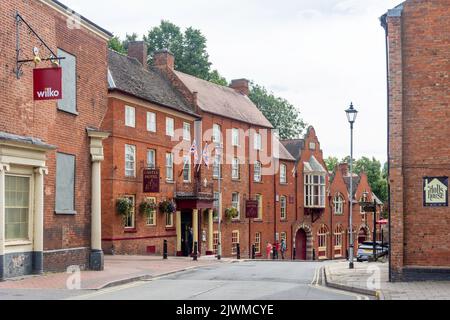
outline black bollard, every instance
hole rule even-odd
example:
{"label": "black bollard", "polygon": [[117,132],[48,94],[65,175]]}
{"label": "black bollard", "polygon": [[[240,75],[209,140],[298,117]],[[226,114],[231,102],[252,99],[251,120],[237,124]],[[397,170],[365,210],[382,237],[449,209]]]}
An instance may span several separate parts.
{"label": "black bollard", "polygon": [[164,240],[163,249],[163,259],[166,260],[168,259],[168,244],[167,240]]}
{"label": "black bollard", "polygon": [[256,258],[256,249],[255,245],[252,245],[252,250],[251,248],[252,252],[252,260],[255,260]]}
{"label": "black bollard", "polygon": [[293,260],[296,260],[296,248],[294,248],[293,251]]}
{"label": "black bollard", "polygon": [[237,259],[240,260],[241,258],[240,244],[236,244]]}
{"label": "black bollard", "polygon": [[193,257],[193,261],[198,261],[198,243],[196,242],[194,242],[194,248]]}
{"label": "black bollard", "polygon": [[272,259],[275,260],[277,259],[277,251],[275,245],[273,248],[273,252],[272,257],[273,255]]}
{"label": "black bollard", "polygon": [[311,260],[315,261],[316,259],[316,252],[314,248],[313,251],[313,259]]}

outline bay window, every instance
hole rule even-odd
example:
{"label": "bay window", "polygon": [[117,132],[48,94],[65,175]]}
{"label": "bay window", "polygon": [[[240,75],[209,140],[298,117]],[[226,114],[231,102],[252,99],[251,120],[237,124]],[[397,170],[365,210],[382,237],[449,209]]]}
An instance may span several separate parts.
{"label": "bay window", "polygon": [[325,208],[326,184],[325,175],[307,174],[305,176],[305,207],[310,208]]}

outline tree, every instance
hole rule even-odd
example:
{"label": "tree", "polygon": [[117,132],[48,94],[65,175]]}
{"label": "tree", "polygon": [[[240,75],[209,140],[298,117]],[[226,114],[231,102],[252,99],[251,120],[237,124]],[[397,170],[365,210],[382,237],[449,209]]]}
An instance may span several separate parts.
{"label": "tree", "polygon": [[331,157],[331,156],[325,159],[325,163],[329,172],[334,172],[334,171],[339,163],[339,159],[336,157]]}
{"label": "tree", "polygon": [[118,36],[114,36],[109,42],[109,48],[117,52],[124,54],[126,54],[127,50],[124,48],[123,43]]}
{"label": "tree", "polygon": [[266,88],[253,82],[251,85],[249,97],[252,101],[270,122],[279,132],[279,136],[281,140],[299,138],[303,132],[307,125],[301,118],[300,113],[295,107],[284,98],[276,97],[273,93],[269,93]]}

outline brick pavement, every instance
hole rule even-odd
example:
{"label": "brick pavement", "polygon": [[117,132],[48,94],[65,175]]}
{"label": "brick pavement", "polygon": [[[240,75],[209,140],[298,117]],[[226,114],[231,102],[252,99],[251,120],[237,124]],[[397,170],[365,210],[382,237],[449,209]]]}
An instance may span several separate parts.
{"label": "brick pavement", "polygon": [[380,299],[389,300],[450,300],[450,281],[438,282],[426,281],[428,282],[420,282],[390,283],[388,280],[388,263],[355,263],[355,270],[348,269],[348,262],[339,262],[327,265],[325,268],[327,280],[329,286],[336,286],[351,291],[362,293],[365,291],[371,291],[374,295],[377,291]]}
{"label": "brick pavement", "polygon": [[[80,276],[80,289],[87,290],[96,290],[113,285],[140,279],[150,278],[188,269],[222,263],[228,263],[233,260],[225,259],[219,262],[211,258],[200,258],[199,261],[195,262],[188,258],[175,258],[170,256],[168,260],[164,260],[160,257],[140,256],[105,256],[105,270],[100,272],[92,271],[81,271]],[[36,276],[29,276],[8,280],[0,283],[0,289],[68,289],[67,282],[70,286],[76,283],[77,278],[70,273],[55,273]]]}

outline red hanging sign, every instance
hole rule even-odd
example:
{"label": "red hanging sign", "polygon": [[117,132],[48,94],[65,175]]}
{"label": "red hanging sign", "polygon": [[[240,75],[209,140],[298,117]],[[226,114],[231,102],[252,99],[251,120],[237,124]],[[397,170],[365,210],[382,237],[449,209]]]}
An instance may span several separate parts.
{"label": "red hanging sign", "polygon": [[62,99],[62,68],[42,68],[40,69],[33,69],[33,92],[34,100],[38,101],[43,100],[58,100]]}
{"label": "red hanging sign", "polygon": [[143,175],[143,185],[144,189],[143,192],[146,193],[159,193],[160,191],[160,171],[157,169],[145,169]]}
{"label": "red hanging sign", "polygon": [[254,219],[258,218],[258,209],[259,205],[258,201],[254,200],[247,200],[246,203],[246,218],[250,219]]}

